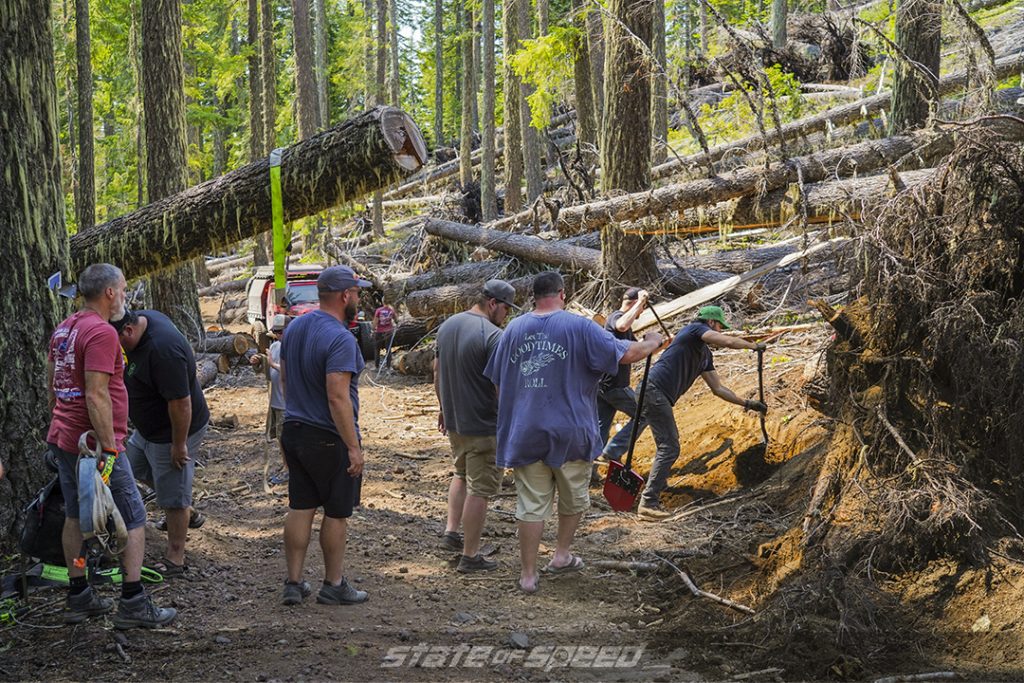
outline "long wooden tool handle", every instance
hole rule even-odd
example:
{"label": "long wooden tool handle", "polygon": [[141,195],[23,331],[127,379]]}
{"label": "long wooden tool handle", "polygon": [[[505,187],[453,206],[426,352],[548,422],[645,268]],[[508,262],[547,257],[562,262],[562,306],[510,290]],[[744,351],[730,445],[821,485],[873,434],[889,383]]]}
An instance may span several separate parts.
{"label": "long wooden tool handle", "polygon": [[[764,350],[759,348],[757,352],[758,360],[758,372],[759,394],[759,400],[761,403],[765,403],[765,399],[763,379],[763,360]],[[768,444],[768,436],[765,424],[765,413],[759,411],[760,421],[760,426],[762,433],[763,443]]]}
{"label": "long wooden tool handle", "polygon": [[636,412],[632,422],[632,426],[628,452],[624,467],[626,472],[630,471],[635,444],[638,437],[644,399],[648,383],[648,379],[653,353],[646,358],[644,371],[640,387],[640,393],[638,399]]}

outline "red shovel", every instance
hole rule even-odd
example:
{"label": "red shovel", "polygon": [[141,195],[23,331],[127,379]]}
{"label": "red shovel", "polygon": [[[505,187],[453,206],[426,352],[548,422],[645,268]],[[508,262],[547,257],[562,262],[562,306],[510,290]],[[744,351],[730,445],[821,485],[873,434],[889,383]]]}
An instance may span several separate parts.
{"label": "red shovel", "polygon": [[640,387],[636,413],[633,420],[629,447],[625,464],[610,460],[607,477],[603,489],[604,496],[614,511],[623,512],[632,510],[645,483],[644,477],[631,469],[632,458],[639,431],[639,426],[651,363],[651,355],[646,358],[645,367]]}

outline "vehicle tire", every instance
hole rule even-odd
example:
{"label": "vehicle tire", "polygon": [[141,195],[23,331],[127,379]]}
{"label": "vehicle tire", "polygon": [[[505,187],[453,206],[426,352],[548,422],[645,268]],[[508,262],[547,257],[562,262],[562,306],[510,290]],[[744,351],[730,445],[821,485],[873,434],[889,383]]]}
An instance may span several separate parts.
{"label": "vehicle tire", "polygon": [[251,330],[252,336],[256,341],[258,352],[262,354],[266,353],[272,341],[265,325],[262,321],[257,320],[252,325]]}

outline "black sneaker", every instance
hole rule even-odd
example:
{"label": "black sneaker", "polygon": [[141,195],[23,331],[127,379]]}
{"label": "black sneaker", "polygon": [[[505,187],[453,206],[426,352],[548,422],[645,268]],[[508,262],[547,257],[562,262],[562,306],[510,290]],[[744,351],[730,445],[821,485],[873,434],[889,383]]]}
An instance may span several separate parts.
{"label": "black sneaker", "polygon": [[[188,528],[193,529],[198,529],[202,527],[206,520],[205,514],[204,515],[193,508],[190,513]],[[164,516],[154,524],[154,528],[160,531],[167,531],[167,525],[166,516]]]}
{"label": "black sneaker", "polygon": [[465,555],[461,557],[456,570],[460,573],[471,573],[483,571],[488,571],[496,569],[498,565],[498,562],[486,559],[483,555],[478,553],[475,557],[469,557]]}
{"label": "black sneaker", "polygon": [[159,608],[153,604],[151,596],[144,592],[128,600],[122,597],[119,601],[117,612],[112,620],[117,629],[144,628],[154,628],[166,626],[176,619],[177,610],[173,608]]}
{"label": "black sneaker", "polygon": [[311,585],[306,581],[294,582],[285,580],[282,599],[282,605],[295,605],[299,604],[312,593]]}
{"label": "black sneaker", "polygon": [[364,602],[368,599],[368,593],[354,588],[348,583],[346,579],[342,578],[341,583],[335,586],[325,581],[322,586],[317,596],[316,603],[328,605],[345,605],[358,604]]}
{"label": "black sneaker", "polygon": [[455,551],[462,551],[464,546],[464,539],[462,534],[456,531],[444,532],[440,542],[442,548]]}
{"label": "black sneaker", "polygon": [[95,593],[91,586],[87,586],[85,590],[75,595],[68,594],[67,606],[64,616],[65,623],[70,624],[80,623],[91,617],[105,614],[109,612],[113,606],[112,599],[102,597]]}

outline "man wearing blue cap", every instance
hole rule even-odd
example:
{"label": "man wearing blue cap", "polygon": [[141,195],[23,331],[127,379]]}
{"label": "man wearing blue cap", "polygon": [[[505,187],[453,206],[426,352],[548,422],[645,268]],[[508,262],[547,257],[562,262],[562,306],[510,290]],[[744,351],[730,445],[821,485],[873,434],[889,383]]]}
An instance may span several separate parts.
{"label": "man wearing blue cap", "polygon": [[332,266],[323,270],[317,280],[320,308],[296,319],[287,328],[283,336],[280,363],[280,383],[285,396],[285,414],[280,443],[289,468],[289,510],[285,518],[284,535],[287,572],[282,601],[284,605],[297,605],[312,593],[310,585],[302,579],[304,562],[311,535],[312,524],[317,508],[325,509],[319,540],[324,555],[325,577],[316,602],[331,605],[345,605],[365,602],[368,593],[355,589],[344,579],[343,568],[347,535],[347,520],[358,502],[364,461],[358,425],[358,376],[365,365],[357,343],[347,324],[357,316],[360,289],[372,283],[358,278],[348,266]]}
{"label": "man wearing blue cap", "polygon": [[[651,368],[638,433],[649,423],[657,447],[654,461],[637,512],[640,518],[651,520],[663,519],[669,515],[660,505],[660,494],[666,488],[669,474],[680,453],[679,435],[672,407],[700,375],[715,396],[727,401],[765,414],[767,406],[760,401],[741,398],[722,384],[715,369],[709,346],[737,349],[764,350],[764,344],[750,342],[738,337],[725,336],[722,331],[730,328],[720,307],[711,305],[700,308],[696,320],[682,329],[658,360]],[[602,459],[618,461],[628,448],[632,427],[631,421],[608,443],[602,454]]]}

